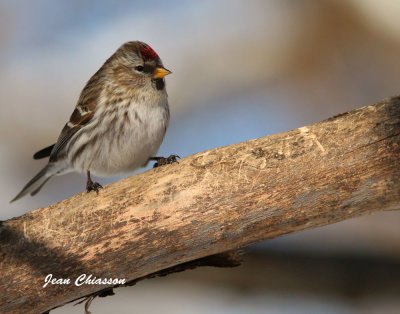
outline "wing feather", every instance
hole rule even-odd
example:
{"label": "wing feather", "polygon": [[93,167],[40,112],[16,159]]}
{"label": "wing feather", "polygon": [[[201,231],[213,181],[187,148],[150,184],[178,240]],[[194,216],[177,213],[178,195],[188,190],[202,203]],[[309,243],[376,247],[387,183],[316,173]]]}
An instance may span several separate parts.
{"label": "wing feather", "polygon": [[[64,127],[51,153],[50,157],[50,161],[56,161],[62,154],[63,156],[63,151],[75,133],[79,131],[83,127],[89,123],[93,116],[95,112],[87,112],[87,114],[83,116],[80,116],[80,120],[77,119],[76,111],[79,109],[75,109],[71,117],[72,121],[70,120]],[[74,115],[74,119],[72,119],[73,117]]]}
{"label": "wing feather", "polygon": [[88,124],[94,116],[95,111],[102,89],[104,81],[102,73],[103,66],[91,77],[82,91],[77,104],[69,120],[63,128],[59,137],[50,154],[50,161],[57,161],[60,157],[64,155],[64,150],[75,133]]}
{"label": "wing feather", "polygon": [[54,144],[42,149],[34,154],[33,157],[35,159],[41,159],[47,157],[49,157],[53,148],[56,145]]}

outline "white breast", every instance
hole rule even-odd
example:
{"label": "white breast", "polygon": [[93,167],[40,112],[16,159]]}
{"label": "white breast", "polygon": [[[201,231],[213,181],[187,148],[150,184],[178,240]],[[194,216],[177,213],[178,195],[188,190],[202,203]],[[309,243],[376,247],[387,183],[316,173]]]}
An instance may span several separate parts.
{"label": "white breast", "polygon": [[[81,129],[77,134],[81,132],[81,137],[74,146],[84,145],[86,142],[86,148],[82,152],[79,157],[75,158],[72,166],[76,171],[84,173],[89,169],[94,175],[101,176],[111,176],[133,171],[146,165],[149,157],[155,156],[164,137],[169,121],[169,111],[166,94],[165,92],[165,97],[160,97],[158,103],[149,104],[145,103],[140,104],[129,101],[118,104],[112,107],[108,106],[103,110],[98,110],[88,125]],[[71,156],[80,148],[71,148],[67,156]]]}

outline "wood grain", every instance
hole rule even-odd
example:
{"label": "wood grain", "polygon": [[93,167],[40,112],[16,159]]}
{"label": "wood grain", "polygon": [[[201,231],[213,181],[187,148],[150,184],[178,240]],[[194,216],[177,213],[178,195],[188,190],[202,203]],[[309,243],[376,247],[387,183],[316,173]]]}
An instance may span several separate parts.
{"label": "wood grain", "polygon": [[82,193],[46,208],[41,208],[2,223],[0,230],[0,313],[39,313],[113,285],[49,285],[43,289],[45,275],[52,274],[57,278],[75,278],[83,273],[102,278],[122,278],[133,280],[179,264],[287,234],[328,224],[377,211],[400,209],[400,97],[387,98],[380,103],[342,114],[315,124],[286,132],[224,147],[214,149],[187,157],[174,164],[154,169],[106,186],[99,195]]}

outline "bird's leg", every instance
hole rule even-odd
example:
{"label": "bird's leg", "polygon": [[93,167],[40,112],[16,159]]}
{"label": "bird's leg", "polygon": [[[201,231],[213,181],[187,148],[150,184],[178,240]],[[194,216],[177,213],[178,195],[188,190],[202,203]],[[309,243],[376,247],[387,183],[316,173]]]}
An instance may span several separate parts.
{"label": "bird's leg", "polygon": [[87,174],[87,182],[86,189],[88,193],[91,191],[96,191],[97,195],[99,193],[99,189],[103,187],[98,183],[92,181],[90,176],[90,172],[88,169]]}
{"label": "bird's leg", "polygon": [[164,158],[166,157],[151,157],[150,156],[149,161],[155,161],[157,162],[153,165],[153,169],[154,168],[165,165],[170,164],[177,162],[179,162],[176,160],[181,158],[177,155],[169,155],[171,156]]}

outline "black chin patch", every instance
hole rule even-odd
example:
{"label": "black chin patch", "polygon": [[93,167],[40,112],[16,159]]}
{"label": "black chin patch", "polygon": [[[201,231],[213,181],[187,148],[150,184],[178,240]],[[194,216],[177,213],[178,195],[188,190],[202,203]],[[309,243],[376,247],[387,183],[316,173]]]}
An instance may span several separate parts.
{"label": "black chin patch", "polygon": [[165,85],[164,79],[160,78],[156,79],[152,79],[152,84],[157,90],[161,90],[164,89]]}

